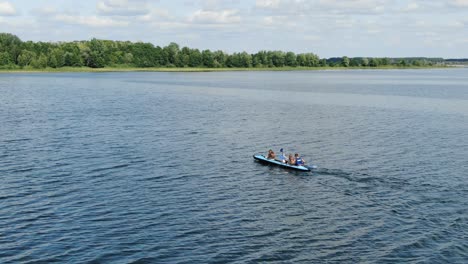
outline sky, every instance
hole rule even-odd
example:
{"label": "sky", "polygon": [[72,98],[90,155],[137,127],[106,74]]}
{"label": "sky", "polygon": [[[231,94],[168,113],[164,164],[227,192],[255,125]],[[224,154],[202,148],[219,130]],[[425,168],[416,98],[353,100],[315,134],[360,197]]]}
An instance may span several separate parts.
{"label": "sky", "polygon": [[220,50],[231,53],[245,51],[253,53],[263,50],[273,50],[292,51],[296,53],[312,52],[323,58],[348,56],[349,57],[421,57],[468,58],[468,0],[286,0],[200,0],[196,1],[178,0],[35,0],[0,0],[0,31],[17,35],[24,41],[61,41],[88,40],[92,38],[150,42],[158,46],[165,46],[171,42],[175,42],[182,46],[201,49]]}

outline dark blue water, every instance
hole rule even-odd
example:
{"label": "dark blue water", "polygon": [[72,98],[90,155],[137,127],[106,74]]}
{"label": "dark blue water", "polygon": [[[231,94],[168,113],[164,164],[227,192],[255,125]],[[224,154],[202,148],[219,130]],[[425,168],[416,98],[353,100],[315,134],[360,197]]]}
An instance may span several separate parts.
{"label": "dark blue water", "polygon": [[[255,263],[260,262],[289,263],[468,263],[468,69],[437,70],[183,73],[75,73],[53,74],[0,74],[0,263],[84,263]],[[319,169],[312,173],[294,172],[253,162],[252,154],[282,147],[288,152],[300,152],[307,161],[318,164]]]}

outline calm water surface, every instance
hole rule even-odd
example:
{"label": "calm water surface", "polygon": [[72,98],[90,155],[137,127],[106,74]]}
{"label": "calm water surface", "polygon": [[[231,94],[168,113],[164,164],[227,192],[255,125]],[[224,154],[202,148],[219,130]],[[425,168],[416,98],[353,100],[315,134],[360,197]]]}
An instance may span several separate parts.
{"label": "calm water surface", "polygon": [[[0,263],[84,263],[253,263],[262,262],[285,263],[468,263],[468,69],[274,72],[172,73],[108,73],[0,74]],[[317,164],[319,169],[311,173],[294,172],[253,162],[252,154],[270,149],[301,153],[307,161]]]}

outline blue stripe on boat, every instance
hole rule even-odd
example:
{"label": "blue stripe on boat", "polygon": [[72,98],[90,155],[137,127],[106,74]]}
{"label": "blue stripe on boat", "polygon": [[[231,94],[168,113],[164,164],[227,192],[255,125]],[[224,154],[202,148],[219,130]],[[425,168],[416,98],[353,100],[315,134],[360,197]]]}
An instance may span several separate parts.
{"label": "blue stripe on boat", "polygon": [[253,155],[253,158],[258,161],[260,162],[277,165],[281,167],[302,171],[310,171],[310,169],[306,167],[302,166],[296,166],[283,163],[281,161],[269,159],[262,155]]}

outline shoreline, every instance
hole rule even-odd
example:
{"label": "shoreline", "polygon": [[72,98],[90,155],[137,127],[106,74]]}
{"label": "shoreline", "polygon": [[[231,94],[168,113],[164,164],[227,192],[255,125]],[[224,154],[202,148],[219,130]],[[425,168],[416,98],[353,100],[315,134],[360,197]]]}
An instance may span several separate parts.
{"label": "shoreline", "polygon": [[91,73],[94,72],[100,73],[98,72],[223,72],[246,71],[306,71],[329,70],[392,70],[399,69],[403,70],[420,69],[436,69],[457,68],[459,67],[443,66],[425,66],[419,67],[411,66],[407,67],[387,66],[383,66],[381,67],[287,67],[269,68],[265,67],[259,68],[175,68],[157,67],[145,68],[129,67],[125,68],[113,67],[96,68],[82,67],[68,67],[56,68],[34,69],[30,68],[24,69],[0,69],[0,74],[3,73],[62,73],[83,72],[87,72]]}

